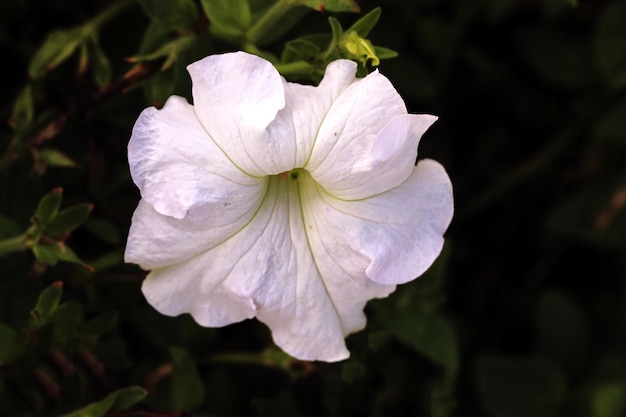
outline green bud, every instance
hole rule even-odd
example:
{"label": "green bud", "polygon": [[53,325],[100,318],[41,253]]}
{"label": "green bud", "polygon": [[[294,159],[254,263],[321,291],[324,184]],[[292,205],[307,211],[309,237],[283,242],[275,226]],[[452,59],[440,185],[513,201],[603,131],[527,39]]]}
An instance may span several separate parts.
{"label": "green bud", "polygon": [[370,41],[359,36],[356,31],[348,31],[343,37],[339,45],[342,51],[347,54],[352,58],[358,60],[364,67],[369,61],[374,66],[379,66],[380,60],[375,52],[374,47]]}

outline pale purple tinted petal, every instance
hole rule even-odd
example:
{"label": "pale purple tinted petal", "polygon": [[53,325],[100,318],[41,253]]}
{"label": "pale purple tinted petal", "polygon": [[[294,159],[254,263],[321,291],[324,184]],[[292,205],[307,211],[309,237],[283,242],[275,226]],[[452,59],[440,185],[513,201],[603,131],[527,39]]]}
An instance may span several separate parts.
{"label": "pale purple tinted petal", "polygon": [[305,167],[319,183],[325,186],[327,182],[332,186],[334,179],[338,176],[345,178],[353,168],[367,159],[382,130],[394,117],[406,114],[406,109],[402,100],[387,78],[375,71],[363,79],[354,82],[339,95],[333,103],[319,129],[310,159]]}
{"label": "pale purple tinted petal", "polygon": [[[352,200],[366,198],[390,190],[405,181],[411,174],[414,168],[419,140],[428,127],[435,121],[436,117],[428,115],[420,115],[404,114],[393,118],[385,125],[374,141],[370,143],[369,149],[365,149],[355,146],[346,147],[344,157],[352,163],[334,165],[324,170],[317,170],[314,175],[316,180],[322,185],[327,192],[341,199]],[[349,154],[352,150],[358,153],[353,155]]]}
{"label": "pale purple tinted petal", "polygon": [[407,282],[422,274],[432,263],[439,254],[443,245],[443,235],[451,220],[453,211],[452,187],[449,178],[441,165],[431,160],[422,160],[417,166],[409,178],[399,186],[387,192],[363,200],[349,201],[336,199],[329,195],[320,194],[323,198],[323,202],[319,202],[310,208],[313,226],[321,229],[320,238],[325,247],[330,248],[328,253],[342,253],[341,258],[354,259],[364,257],[369,261],[364,273],[373,281],[382,284],[399,284]]}
{"label": "pale purple tinted petal", "polygon": [[213,225],[225,224],[241,216],[241,212],[251,208],[263,187],[263,180],[250,177],[234,166],[206,133],[195,116],[193,107],[180,97],[171,97],[160,111],[153,107],[143,111],[135,124],[128,147],[128,153],[131,176],[140,190],[143,199],[159,213],[179,219],[183,218],[190,214],[197,218],[204,218]]}
{"label": "pale purple tinted petal", "polygon": [[195,110],[199,119],[208,133],[232,161],[245,172],[254,176],[263,176],[272,173],[272,167],[263,161],[268,152],[281,152],[280,148],[272,150],[272,143],[267,143],[267,136],[265,130],[285,104],[283,80],[275,68],[267,61],[257,56],[241,52],[213,55],[191,64],[187,68],[193,81],[193,95]]}

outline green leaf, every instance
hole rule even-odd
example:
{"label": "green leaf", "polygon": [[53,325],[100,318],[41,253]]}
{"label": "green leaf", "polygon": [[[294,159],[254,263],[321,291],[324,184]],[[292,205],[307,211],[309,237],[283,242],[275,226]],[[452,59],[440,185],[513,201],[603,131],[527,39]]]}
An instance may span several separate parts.
{"label": "green leaf", "polygon": [[118,320],[119,316],[119,312],[111,312],[107,313],[104,313],[96,317],[83,325],[81,329],[81,333],[88,333],[97,335],[101,335],[107,333],[114,327]]}
{"label": "green leaf", "polygon": [[107,86],[111,82],[112,76],[112,70],[110,62],[106,55],[100,46],[97,38],[94,35],[87,43],[89,57],[89,61],[94,80],[99,87]]}
{"label": "green leaf", "polygon": [[92,234],[100,239],[105,242],[114,245],[118,245],[121,241],[121,237],[119,232],[115,223],[107,219],[101,218],[90,218],[84,225],[83,227]]}
{"label": "green leaf", "polygon": [[42,76],[59,65],[72,55],[82,42],[84,34],[82,28],[75,28],[68,30],[56,31],[50,34],[46,40],[33,57],[29,69],[29,75],[33,78],[37,78]]}
{"label": "green leaf", "polygon": [[341,380],[349,384],[360,378],[364,377],[367,373],[367,368],[360,361],[354,360],[349,360],[342,365],[341,372]]}
{"label": "green leaf", "polygon": [[331,16],[329,18],[329,23],[331,27],[332,33],[332,44],[337,45],[340,41],[343,34],[343,30],[341,24],[338,20]]}
{"label": "green leaf", "polygon": [[77,337],[82,336],[79,332],[82,324],[84,321],[84,314],[83,309],[79,303],[75,301],[61,303],[49,320],[52,325],[53,330],[52,341],[53,348],[60,350],[66,349],[68,342],[76,340]]}
{"label": "green leaf", "polygon": [[489,416],[496,417],[544,417],[559,416],[564,402],[567,390],[566,379],[557,364],[542,356],[513,357],[494,355],[484,355],[478,359],[476,369],[476,382],[478,394]]}
{"label": "green leaf", "polygon": [[63,293],[63,283],[60,281],[56,281],[42,291],[34,308],[31,312],[32,317],[40,324],[44,324],[50,319],[57,309]]}
{"label": "green leaf", "polygon": [[145,11],[148,16],[162,26],[166,30],[178,30],[191,29],[195,26],[198,19],[198,12],[193,0],[139,0]]}
{"label": "green leaf", "polygon": [[55,245],[40,245],[38,244],[34,246],[33,245],[32,250],[35,257],[38,261],[52,266],[56,265],[59,259],[56,255],[56,251],[51,247]]}
{"label": "green leaf", "polygon": [[543,293],[536,306],[534,313],[535,327],[540,350],[547,356],[558,362],[567,370],[573,373],[579,370],[583,364],[587,348],[587,328],[585,319],[579,307],[568,297],[564,293],[553,291]]}
{"label": "green leaf", "polygon": [[44,227],[44,233],[48,236],[53,237],[57,237],[70,232],[75,229],[87,220],[93,208],[93,204],[83,203],[65,209],[59,212],[48,225]]}
{"label": "green leaf", "polygon": [[184,348],[172,347],[170,350],[173,362],[173,373],[171,389],[171,401],[174,409],[179,409],[190,410],[202,403],[205,394],[204,385],[201,379],[192,356]]}
{"label": "green leaf", "polygon": [[310,41],[305,38],[300,38],[288,42],[285,46],[285,48],[281,57],[281,62],[293,62],[302,60],[304,61],[308,61],[314,58],[321,50],[319,46],[315,43]]}
{"label": "green leaf", "polygon": [[114,395],[114,404],[112,410],[118,411],[127,409],[143,400],[147,396],[148,392],[147,390],[141,387],[137,386],[132,386],[130,387],[124,388],[117,391],[110,395]]}
{"label": "green leaf", "polygon": [[11,122],[14,127],[19,128],[27,125],[32,122],[34,115],[34,102],[32,88],[29,84],[21,92],[18,96],[13,106],[11,118]]}
{"label": "green leaf", "polygon": [[308,7],[318,11],[343,12],[360,12],[360,8],[356,2],[352,0],[296,0],[296,4]]}
{"label": "green leaf", "polygon": [[57,256],[59,260],[83,265],[84,266],[89,269],[92,269],[81,260],[78,257],[73,251],[73,250],[68,247],[62,242],[59,242],[53,245],[52,245]]}
{"label": "green leaf", "polygon": [[593,417],[622,417],[626,409],[626,385],[622,382],[609,383],[596,388],[592,397],[592,403]]}
{"label": "green leaf", "polygon": [[52,148],[44,148],[36,151],[36,153],[38,162],[44,166],[61,167],[77,167],[78,165],[76,162],[60,151]]}
{"label": "green leaf", "polygon": [[604,113],[596,128],[596,137],[602,140],[608,139],[610,141],[614,141],[626,145],[626,100],[622,100],[609,110]]}
{"label": "green leaf", "polygon": [[114,411],[123,410],[129,408],[144,399],[148,392],[144,388],[134,386],[121,389],[114,392],[109,395],[104,399],[98,402],[93,403],[87,406],[63,416],[61,417],[102,417],[106,415],[108,411]]}
{"label": "green leaf", "polygon": [[247,0],[202,0],[201,4],[206,15],[210,22],[212,30],[217,30],[217,32],[232,35],[241,35],[250,27],[251,21],[251,12]]}
{"label": "green leaf", "polygon": [[56,216],[58,212],[62,202],[62,198],[63,188],[55,188],[49,193],[44,196],[40,201],[34,216],[39,222],[44,227]]}
{"label": "green leaf", "polygon": [[396,51],[386,48],[382,47],[374,46],[374,51],[376,56],[380,59],[387,59],[394,58],[398,56],[398,54]]}
{"label": "green leaf", "polygon": [[148,26],[144,31],[138,52],[138,55],[142,55],[159,49],[163,44],[167,43],[170,39],[169,33],[160,25],[156,21],[151,21]]}
{"label": "green leaf", "polygon": [[78,258],[78,256],[68,247],[62,242],[53,242],[46,244],[38,244],[33,247],[33,252],[36,258],[41,262],[54,266],[59,261],[64,261],[79,264],[90,270],[92,269],[91,267]]}
{"label": "green leaf", "polygon": [[458,342],[456,336],[452,327],[448,320],[440,316],[414,317],[406,315],[397,318],[390,326],[391,333],[403,342],[410,346],[418,352],[426,356],[435,363],[443,367],[448,371],[450,376],[456,375],[458,365]]}
{"label": "green leaf", "polygon": [[377,7],[355,22],[346,32],[355,31],[358,35],[362,37],[366,37],[378,22],[380,18],[382,11],[380,7]]}
{"label": "green leaf", "polygon": [[179,65],[173,65],[168,69],[161,71],[155,75],[151,81],[151,103],[158,108],[162,107],[167,99],[173,94],[180,72]]}
{"label": "green leaf", "polygon": [[17,340],[17,333],[14,329],[10,327],[0,323],[0,366],[9,363],[19,356],[20,352],[19,346]]}
{"label": "green leaf", "polygon": [[626,20],[626,3],[620,2],[614,2],[606,6],[599,22],[595,36],[594,47],[596,65],[611,87],[621,88],[626,86],[626,41],[626,26],[624,23]]}

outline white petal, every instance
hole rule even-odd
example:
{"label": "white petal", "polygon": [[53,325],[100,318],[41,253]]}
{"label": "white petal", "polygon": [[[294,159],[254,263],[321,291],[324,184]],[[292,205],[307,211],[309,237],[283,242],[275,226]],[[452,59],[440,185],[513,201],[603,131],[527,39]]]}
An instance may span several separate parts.
{"label": "white petal", "polygon": [[326,70],[324,78],[318,87],[309,86],[288,82],[284,82],[286,106],[278,113],[276,119],[269,125],[263,140],[254,147],[260,150],[254,155],[255,161],[266,169],[268,173],[276,174],[303,167],[310,156],[315,138],[322,122],[326,116],[330,107],[337,96],[355,81],[356,63],[348,60],[337,60],[329,64]]}
{"label": "white petal", "polygon": [[225,208],[222,213],[218,213],[212,218],[198,220],[191,216],[184,219],[178,219],[160,214],[148,203],[144,200],[140,200],[139,204],[133,215],[124,256],[126,262],[138,264],[144,269],[155,269],[179,263],[222,243],[243,228],[255,214],[263,199],[265,188],[260,188],[258,192],[251,193],[248,201],[242,202],[236,207]]}
{"label": "white petal", "polygon": [[195,257],[176,265],[156,270],[150,273],[143,286],[144,293],[151,304],[164,314],[173,315],[189,312],[201,324],[207,326],[221,326],[255,316],[270,327],[275,343],[289,354],[300,359],[334,361],[345,359],[349,355],[344,342],[345,335],[363,327],[365,322],[362,310],[367,299],[387,295],[394,286],[376,284],[365,277],[364,270],[369,264],[363,256],[345,262],[334,258],[340,254],[316,250],[316,258],[312,255],[310,245],[319,244],[318,234],[307,234],[303,220],[297,181],[282,177],[275,177],[270,180],[268,193],[259,211],[246,227],[222,244]]}
{"label": "white petal", "polygon": [[[392,118],[377,136],[376,140],[371,143],[369,149],[363,150],[359,149],[353,160],[347,163],[340,163],[325,170],[316,171],[315,178],[324,188],[329,193],[339,198],[351,200],[366,198],[390,190],[405,181],[412,174],[415,164],[418,144],[422,135],[437,118],[430,115],[421,115],[405,114]],[[349,146],[350,150],[358,150],[353,146]]]}
{"label": "white petal", "polygon": [[[348,190],[339,197],[348,199],[361,198],[372,195],[362,181],[368,180],[361,175],[360,181],[351,179],[352,171],[368,171],[368,165],[374,165],[370,170],[376,171],[375,156],[369,155],[380,145],[376,145],[383,130],[394,117],[407,114],[406,109],[402,100],[387,78],[375,71],[364,78],[353,83],[341,93],[333,103],[319,129],[311,156],[306,168],[321,185],[328,189],[339,189],[340,185],[348,182]],[[392,140],[396,146],[401,148],[405,141],[401,140]],[[398,130],[396,124],[387,128],[391,131]],[[392,136],[398,136],[395,132]]]}
{"label": "white petal", "polygon": [[410,281],[423,273],[440,253],[443,243],[443,235],[451,220],[453,211],[452,190],[449,178],[441,165],[431,160],[422,160],[407,180],[399,186],[385,193],[361,200],[349,201],[336,199],[327,194],[320,194],[324,201],[310,200],[316,203],[309,208],[310,217],[316,219],[312,222],[320,231],[320,239],[329,253],[346,262],[363,257],[368,261],[364,272],[372,281],[382,284],[400,284]]}
{"label": "white petal", "polygon": [[181,97],[171,97],[160,111],[152,107],[143,111],[135,124],[128,147],[128,155],[132,179],[140,190],[143,199],[159,213],[181,219],[189,215],[199,221],[204,219],[214,226],[227,224],[240,217],[243,213],[253,208],[264,189],[264,181],[247,175],[235,167],[208,136],[197,119],[192,106]]}
{"label": "white petal", "polygon": [[257,56],[241,52],[209,56],[188,66],[188,70],[192,79],[194,104],[197,115],[206,130],[220,147],[237,166],[250,175],[259,176],[270,174],[271,167],[265,166],[258,158],[267,152],[266,147],[262,146],[265,140],[265,130],[285,104],[283,80],[275,68],[267,61]]}

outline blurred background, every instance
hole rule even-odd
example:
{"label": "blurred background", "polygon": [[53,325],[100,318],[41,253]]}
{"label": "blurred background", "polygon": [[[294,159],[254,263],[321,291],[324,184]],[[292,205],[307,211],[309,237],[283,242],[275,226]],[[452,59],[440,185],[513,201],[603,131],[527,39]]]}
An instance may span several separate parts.
{"label": "blurred background", "polygon": [[[626,415],[626,4],[619,0],[358,0],[359,13],[351,1],[306,2],[310,7],[294,7],[252,45],[244,45],[242,34],[275,2],[268,0],[181,0],[171,1],[26,0],[0,3],[0,271],[0,416],[55,416],[65,414],[103,416],[368,416],[617,417]],[[209,54],[245,48],[275,59],[286,78],[314,84],[327,62],[319,58],[320,46],[331,42],[329,16],[336,18],[345,30],[379,6],[383,12],[372,32],[358,34],[375,45],[395,51],[399,56],[381,60],[378,69],[395,84],[411,112],[437,114],[440,120],[423,136],[418,157],[436,159],[446,167],[454,185],[456,211],[442,255],[424,276],[399,288],[388,298],[367,304],[368,328],[347,338],[351,359],[331,364],[292,360],[273,346],[267,327],[254,320],[219,329],[202,328],[186,316],[172,318],[159,315],[144,299],[139,288],[146,272],[121,260],[130,219],[140,197],[127,172],[126,147],[134,121],[145,106],[161,105],[171,93],[191,98],[185,65]],[[232,11],[244,2],[252,13],[248,25]],[[289,62],[313,62],[307,71],[290,72]],[[372,69],[372,60],[347,56],[360,62],[362,74]],[[378,48],[381,59],[394,54]]]}

